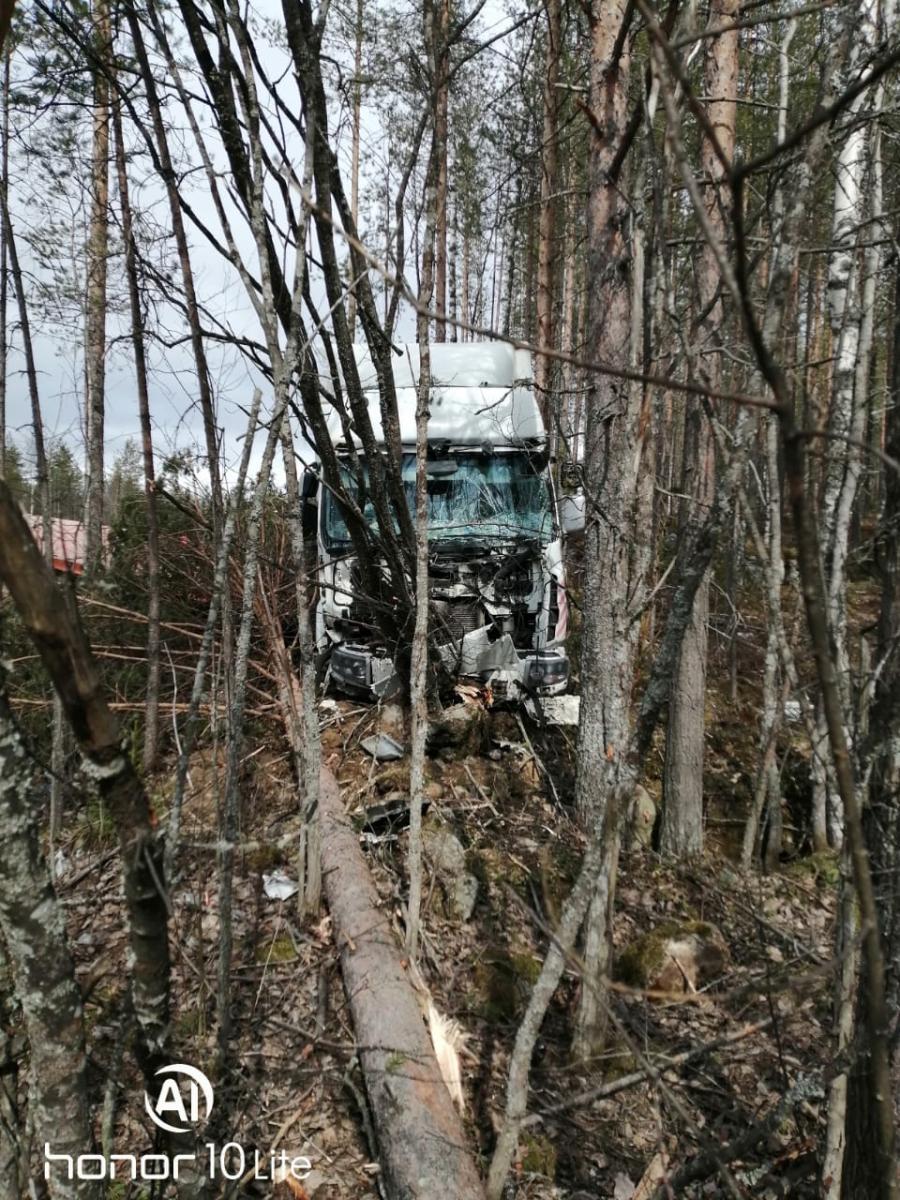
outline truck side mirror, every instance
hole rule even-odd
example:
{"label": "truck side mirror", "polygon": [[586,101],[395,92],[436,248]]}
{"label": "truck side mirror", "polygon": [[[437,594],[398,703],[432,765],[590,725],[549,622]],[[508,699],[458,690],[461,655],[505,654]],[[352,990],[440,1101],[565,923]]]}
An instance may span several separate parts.
{"label": "truck side mirror", "polygon": [[319,484],[318,475],[312,470],[306,469],[303,473],[301,483],[301,498],[304,503],[312,502],[314,503]]}
{"label": "truck side mirror", "polygon": [[317,520],[318,510],[317,499],[319,483],[318,477],[312,470],[307,470],[302,474],[300,493],[301,491],[301,524],[304,538],[310,538],[315,536],[317,529]]}
{"label": "truck side mirror", "polygon": [[562,496],[559,503],[559,517],[561,529],[564,534],[574,534],[583,532],[585,525],[585,498],[583,493]]}

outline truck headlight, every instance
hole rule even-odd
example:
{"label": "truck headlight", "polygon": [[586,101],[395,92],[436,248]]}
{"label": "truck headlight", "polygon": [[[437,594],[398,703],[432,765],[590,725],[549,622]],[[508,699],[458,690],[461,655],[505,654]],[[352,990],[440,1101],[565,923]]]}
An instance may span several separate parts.
{"label": "truck headlight", "polygon": [[569,673],[569,661],[564,655],[540,653],[528,659],[527,680],[528,686],[537,689],[553,685],[557,685],[566,681]]}
{"label": "truck headlight", "polygon": [[368,686],[370,682],[370,659],[368,654],[343,647],[338,647],[333,651],[332,660],[332,672],[339,678],[354,685],[364,687]]}

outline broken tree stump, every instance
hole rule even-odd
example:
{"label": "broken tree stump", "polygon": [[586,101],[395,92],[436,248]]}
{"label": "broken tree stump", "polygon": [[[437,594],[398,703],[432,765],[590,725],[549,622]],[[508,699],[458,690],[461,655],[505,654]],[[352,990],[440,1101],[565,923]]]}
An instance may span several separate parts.
{"label": "broken tree stump", "polygon": [[386,1194],[393,1200],[483,1200],[484,1192],[480,1176],[468,1149],[462,1124],[441,1076],[417,998],[406,973],[388,915],[381,905],[359,844],[358,836],[345,812],[336,780],[323,766],[320,779],[320,813],[322,829],[322,863],[325,892],[354,1025],[360,1063],[369,1100]]}

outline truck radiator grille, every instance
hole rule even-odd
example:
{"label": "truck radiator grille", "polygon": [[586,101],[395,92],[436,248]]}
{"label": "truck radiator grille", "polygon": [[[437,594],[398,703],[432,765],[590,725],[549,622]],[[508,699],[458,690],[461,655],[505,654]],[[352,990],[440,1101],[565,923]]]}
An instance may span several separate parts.
{"label": "truck radiator grille", "polygon": [[439,641],[457,643],[461,641],[464,635],[471,632],[485,624],[485,614],[478,603],[468,599],[462,600],[433,600],[433,607],[435,615],[435,627]]}

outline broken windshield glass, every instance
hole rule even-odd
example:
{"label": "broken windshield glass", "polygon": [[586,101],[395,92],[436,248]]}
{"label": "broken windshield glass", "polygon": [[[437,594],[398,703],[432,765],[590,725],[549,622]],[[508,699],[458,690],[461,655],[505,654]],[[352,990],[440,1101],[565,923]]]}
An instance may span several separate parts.
{"label": "broken windshield glass", "polygon": [[[443,543],[482,542],[536,538],[546,541],[552,535],[548,483],[532,459],[525,453],[494,455],[465,453],[430,459],[427,466],[428,512],[429,539]],[[324,496],[324,529],[327,542],[332,545],[349,543],[349,534],[339,506],[327,489]],[[378,529],[371,499],[362,494],[349,467],[344,469],[344,483],[350,493],[358,499],[371,528]],[[415,455],[403,456],[402,475],[407,502],[412,513],[415,508]]]}

